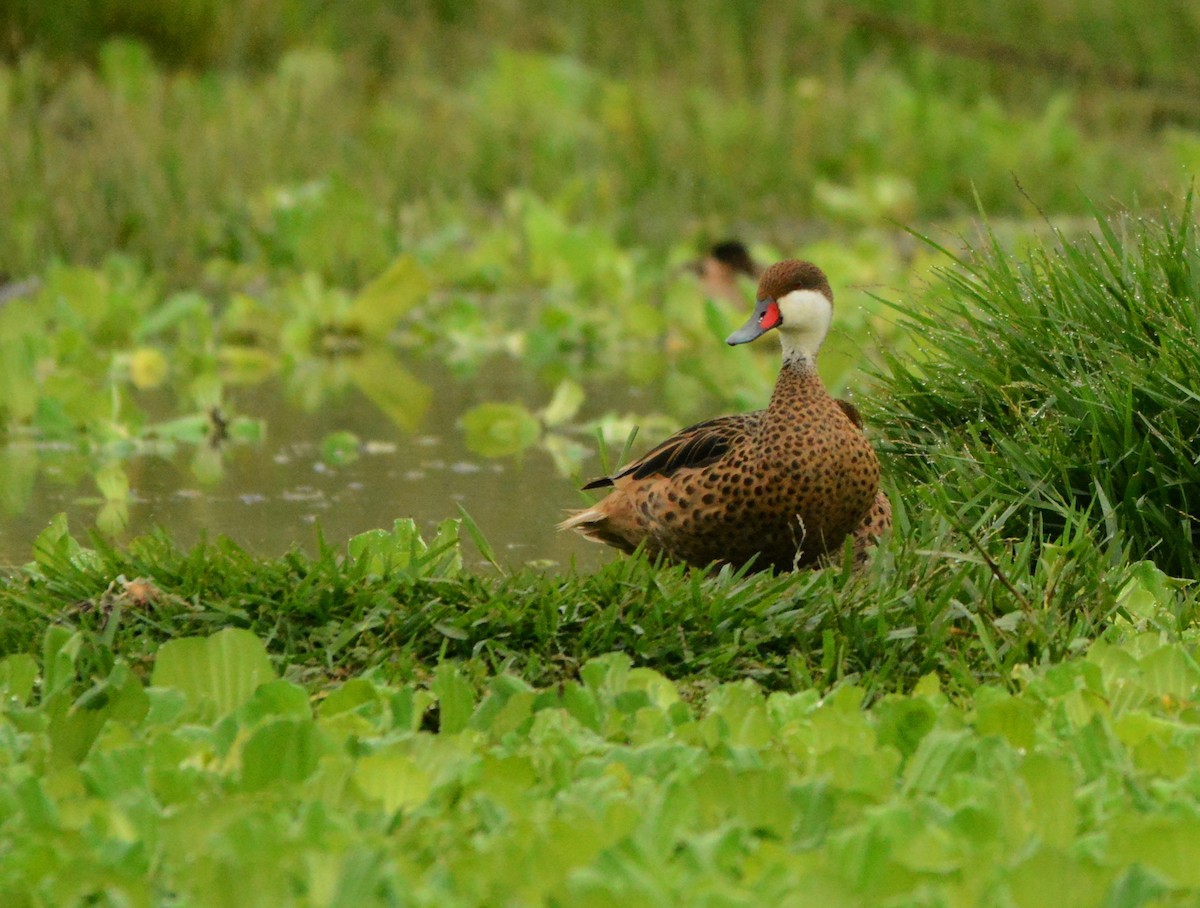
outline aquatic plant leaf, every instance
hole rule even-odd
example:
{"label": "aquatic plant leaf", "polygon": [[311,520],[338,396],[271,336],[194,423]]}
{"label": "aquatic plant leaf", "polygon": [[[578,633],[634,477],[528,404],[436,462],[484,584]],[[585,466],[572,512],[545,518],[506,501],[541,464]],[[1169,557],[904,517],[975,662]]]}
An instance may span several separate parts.
{"label": "aquatic plant leaf", "polygon": [[308,694],[303,687],[285,679],[280,678],[262,683],[238,711],[239,720],[248,725],[252,725],[267,717],[281,717],[304,718],[311,717],[312,710]]}
{"label": "aquatic plant leaf", "polygon": [[78,764],[87,754],[100,731],[110,719],[135,724],[141,721],[149,709],[149,700],[141,683],[124,663],[118,663],[107,678],[103,679],[81,695],[67,710],[53,708],[47,730],[54,759],[59,763]]}
{"label": "aquatic plant leaf", "polygon": [[450,577],[462,570],[462,558],[460,530],[462,523],[459,518],[446,518],[439,523],[433,540],[429,545],[429,552],[426,561],[425,574]]}
{"label": "aquatic plant leaf", "polygon": [[140,434],[145,438],[181,442],[192,444],[201,444],[207,440],[212,428],[212,419],[208,414],[197,413],[146,426]]}
{"label": "aquatic plant leaf", "polygon": [[1037,724],[1043,711],[1039,703],[1028,698],[1016,698],[1003,691],[991,688],[980,688],[976,702],[975,728],[982,734],[1000,734],[1011,744],[1016,747],[1032,748]]}
{"label": "aquatic plant leaf", "polygon": [[95,526],[104,536],[112,538],[117,536],[124,532],[129,526],[129,506],[127,500],[105,500],[98,510],[95,521]]}
{"label": "aquatic plant leaf", "polygon": [[[0,447],[0,475],[5,479],[0,484],[0,512],[9,516],[25,513],[34,490],[40,463],[40,459],[36,450],[28,446],[19,446],[5,445]],[[0,358],[4,354],[0,350]]]}
{"label": "aquatic plant leaf", "polygon": [[257,444],[262,442],[266,435],[266,424],[264,420],[246,417],[237,417],[228,426],[228,435],[231,440],[249,444]]}
{"label": "aquatic plant leaf", "polygon": [[536,418],[522,404],[494,403],[483,403],[469,410],[461,417],[460,422],[465,432],[465,443],[472,452],[487,457],[502,457],[519,453],[536,443],[541,433],[541,427]]}
{"label": "aquatic plant leaf", "polygon": [[581,386],[576,382],[570,379],[563,379],[556,387],[550,403],[541,411],[540,415],[544,424],[551,427],[562,425],[574,417],[584,401],[585,395]]}
{"label": "aquatic plant leaf", "polygon": [[1075,794],[1080,781],[1074,766],[1067,759],[1043,753],[1031,753],[1021,763],[1020,776],[1029,794],[1029,806],[1039,834],[1044,841],[1056,847],[1068,847],[1077,833],[1078,810],[1076,806]]}
{"label": "aquatic plant leaf", "polygon": [[377,346],[372,346],[346,362],[346,374],[359,390],[378,407],[392,423],[407,431],[414,431],[422,425],[433,399],[433,389],[401,365],[393,351]]}
{"label": "aquatic plant leaf", "polygon": [[169,365],[166,357],[159,349],[148,347],[142,347],[130,354],[128,361],[128,365],[130,381],[136,388],[144,390],[158,387],[165,381],[169,373]]}
{"label": "aquatic plant leaf", "polygon": [[445,662],[438,666],[431,689],[438,699],[439,711],[439,730],[444,733],[453,733],[461,731],[468,726],[474,706],[474,690],[457,666],[449,662]]}
{"label": "aquatic plant leaf", "polygon": [[257,348],[226,345],[217,350],[220,365],[219,374],[222,381],[231,385],[253,385],[266,380],[280,370],[280,357],[274,352]]}
{"label": "aquatic plant leaf", "polygon": [[138,342],[161,335],[190,321],[195,323],[202,333],[210,333],[213,329],[211,322],[211,304],[204,295],[196,291],[186,291],[174,294],[139,320],[132,334],[133,339]]}
{"label": "aquatic plant leaf", "polygon": [[98,489],[106,501],[123,501],[128,500],[130,489],[128,476],[119,463],[109,463],[100,469],[95,476],[95,481]]}
{"label": "aquatic plant leaf", "polygon": [[47,571],[61,571],[71,566],[84,570],[98,565],[98,556],[96,552],[79,544],[70,533],[66,514],[61,512],[51,518],[47,526],[38,536],[33,545],[35,563],[41,568]]}
{"label": "aquatic plant leaf", "polygon": [[1186,701],[1193,699],[1200,684],[1200,670],[1194,658],[1181,649],[1174,647],[1160,647],[1141,660],[1142,676],[1141,682],[1152,696],[1173,698]]}
{"label": "aquatic plant leaf", "polygon": [[360,440],[355,433],[347,431],[338,431],[326,435],[321,443],[321,457],[327,463],[338,467],[358,460],[361,445]]}
{"label": "aquatic plant leaf", "polygon": [[9,303],[0,310],[0,423],[19,423],[31,418],[36,411],[40,387],[34,378],[38,350],[26,338],[38,336],[42,330],[42,321],[34,316],[30,306],[19,300]]}
{"label": "aquatic plant leaf", "polygon": [[1118,605],[1136,619],[1147,619],[1164,607],[1169,605],[1174,597],[1173,588],[1181,587],[1181,582],[1173,580],[1152,561],[1145,560],[1136,563],[1130,567],[1128,580],[1118,593]]}
{"label": "aquatic plant leaf", "polygon": [[203,485],[212,486],[219,482],[225,474],[225,467],[221,448],[206,444],[197,447],[190,463],[190,470],[195,479]]}
{"label": "aquatic plant leaf", "polygon": [[249,791],[256,791],[274,783],[301,783],[308,779],[316,769],[319,756],[324,749],[322,736],[316,723],[310,718],[287,717],[271,721],[255,730],[242,749],[242,786]]}
{"label": "aquatic plant leaf", "polygon": [[38,667],[36,659],[29,653],[17,653],[5,657],[0,663],[0,691],[6,702],[22,705],[26,703],[31,694],[38,675]]}
{"label": "aquatic plant leaf", "polygon": [[428,278],[415,258],[409,255],[402,255],[393,261],[384,272],[367,284],[351,302],[347,315],[350,320],[362,329],[365,335],[375,337],[385,337],[401,318],[427,297],[431,286]]}
{"label": "aquatic plant leaf", "polygon": [[395,520],[391,531],[375,529],[354,536],[346,543],[350,558],[361,562],[364,558],[367,572],[381,577],[395,571],[406,571],[421,576],[451,576],[461,569],[461,552],[459,546],[459,521],[453,517],[440,522],[433,543],[427,545],[414,522],[411,518],[400,518]]}
{"label": "aquatic plant leaf", "polygon": [[392,751],[382,751],[358,759],[355,764],[352,777],[355,784],[367,797],[380,802],[384,810],[389,813],[417,806],[425,801],[432,789],[432,773],[419,766],[408,754]]}
{"label": "aquatic plant leaf", "polygon": [[219,715],[225,715],[245,703],[259,686],[275,677],[275,673],[262,642],[252,632],[239,628],[226,628],[209,637],[193,637],[170,640],[159,647],[151,680],[153,686],[173,688],[182,691],[193,705],[211,703]]}
{"label": "aquatic plant leaf", "polygon": [[558,433],[554,432],[545,435],[541,440],[541,447],[551,457],[556,473],[561,476],[568,477],[578,476],[582,469],[584,462],[592,453],[591,449],[577,440]]}

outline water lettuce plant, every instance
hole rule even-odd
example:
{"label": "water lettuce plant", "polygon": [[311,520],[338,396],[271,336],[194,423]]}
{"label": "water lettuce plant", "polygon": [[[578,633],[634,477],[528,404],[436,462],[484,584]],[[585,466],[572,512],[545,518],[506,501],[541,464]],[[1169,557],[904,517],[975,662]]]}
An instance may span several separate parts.
{"label": "water lettuce plant", "polygon": [[933,676],[864,708],[864,690],[848,683],[828,692],[766,693],[750,680],[720,684],[693,698],[660,673],[615,653],[583,664],[577,678],[541,691],[506,673],[476,684],[447,662],[424,684],[391,685],[371,676],[351,676],[316,695],[277,675],[260,640],[234,627],[162,645],[146,678],[121,659],[100,676],[78,676],[79,634],[53,625],[39,651],[0,659],[0,755],[8,768],[0,781],[4,842],[0,895],[11,906],[182,901],[200,906],[354,903],[359,905],[530,904],[792,904],[865,905],[899,900],[921,904],[1006,906],[1185,903],[1200,889],[1200,819],[1194,804],[1199,674],[1193,646],[1145,633],[1114,644],[1097,643],[1078,661],[1024,672],[1013,689],[987,685],[960,702],[946,696]]}

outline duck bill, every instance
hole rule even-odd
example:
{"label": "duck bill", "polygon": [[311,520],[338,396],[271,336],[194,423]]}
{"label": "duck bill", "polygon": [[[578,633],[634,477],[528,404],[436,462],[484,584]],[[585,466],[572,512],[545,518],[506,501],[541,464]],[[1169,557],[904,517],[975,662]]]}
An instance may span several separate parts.
{"label": "duck bill", "polygon": [[754,312],[743,326],[728,337],[726,341],[728,345],[736,345],[751,342],[779,325],[782,320],[777,303],[772,299],[757,300]]}

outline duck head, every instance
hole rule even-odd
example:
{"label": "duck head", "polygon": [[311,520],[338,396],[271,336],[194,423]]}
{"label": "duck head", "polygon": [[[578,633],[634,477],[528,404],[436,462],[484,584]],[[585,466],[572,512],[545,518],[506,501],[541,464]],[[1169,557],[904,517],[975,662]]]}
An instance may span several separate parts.
{"label": "duck head", "polygon": [[725,299],[739,305],[744,302],[744,293],[739,283],[739,276],[745,276],[757,282],[763,269],[753,258],[745,244],[735,238],[713,244],[704,257],[684,266],[698,277],[706,295],[714,299]]}
{"label": "duck head", "polygon": [[785,361],[798,357],[813,361],[828,331],[832,316],[833,294],[825,274],[811,262],[788,260],[770,266],[761,276],[754,313],[742,327],[727,338],[728,345],[747,343],[774,329],[779,330]]}

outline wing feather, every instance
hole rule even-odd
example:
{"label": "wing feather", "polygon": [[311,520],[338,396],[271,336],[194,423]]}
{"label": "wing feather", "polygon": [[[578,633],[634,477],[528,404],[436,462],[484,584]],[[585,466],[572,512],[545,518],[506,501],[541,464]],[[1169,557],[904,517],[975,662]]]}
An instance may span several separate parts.
{"label": "wing feather", "polygon": [[754,431],[759,422],[761,411],[720,417],[690,426],[673,435],[638,459],[621,468],[615,475],[591,480],[582,488],[591,489],[613,485],[616,480],[626,477],[642,479],[652,476],[670,476],[682,469],[704,467],[718,460],[744,436]]}

